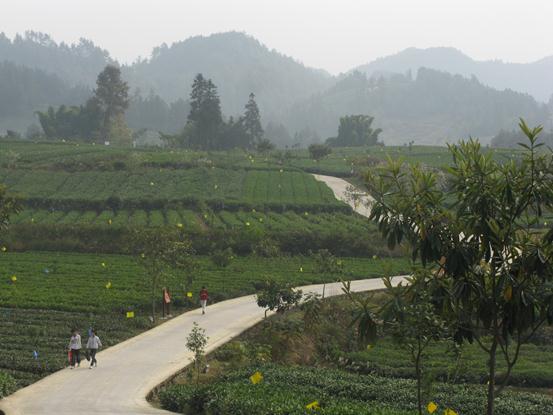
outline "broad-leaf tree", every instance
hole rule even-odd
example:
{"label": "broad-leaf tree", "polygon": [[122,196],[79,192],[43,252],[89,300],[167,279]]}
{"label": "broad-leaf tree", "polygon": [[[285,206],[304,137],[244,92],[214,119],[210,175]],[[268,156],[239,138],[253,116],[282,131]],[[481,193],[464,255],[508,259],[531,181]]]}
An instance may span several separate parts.
{"label": "broad-leaf tree", "polygon": [[119,123],[129,105],[129,99],[128,95],[129,87],[127,83],[121,79],[121,71],[117,66],[111,65],[107,65],[99,75],[97,79],[94,99],[102,111],[103,117],[101,132],[102,138],[109,141],[111,137],[114,127],[113,123]]}
{"label": "broad-leaf tree", "polygon": [[[505,387],[520,354],[520,347],[545,323],[553,324],[553,229],[544,230],[539,227],[544,210],[553,208],[553,170],[551,153],[541,148],[538,139],[542,127],[530,128],[521,120],[520,127],[527,139],[521,159],[502,162],[495,160],[492,152],[483,151],[478,141],[472,140],[449,146],[453,160],[446,183],[434,172],[419,166],[406,166],[400,161],[390,161],[388,167],[367,174],[368,190],[374,198],[371,215],[391,248],[405,241],[411,246],[413,259],[419,259],[422,266],[436,269],[431,299],[437,310],[453,321],[456,327],[454,338],[458,343],[475,340],[488,355],[487,415],[494,414],[494,399]],[[504,361],[507,370],[499,376],[497,372],[498,358]]]}
{"label": "broad-leaf tree", "polygon": [[196,269],[197,265],[194,256],[195,253],[190,242],[181,231],[137,230],[134,235],[134,244],[137,250],[137,262],[144,267],[151,287],[152,317],[154,323],[156,318],[156,304],[161,296],[159,290],[163,278],[173,273],[177,273],[188,278],[188,273]]}
{"label": "broad-leaf tree", "polygon": [[378,144],[378,136],[383,131],[379,128],[375,129],[372,128],[374,117],[367,115],[348,115],[340,118],[340,122],[338,130],[338,135],[339,136],[327,139],[327,144],[334,146],[361,146],[374,145]]}

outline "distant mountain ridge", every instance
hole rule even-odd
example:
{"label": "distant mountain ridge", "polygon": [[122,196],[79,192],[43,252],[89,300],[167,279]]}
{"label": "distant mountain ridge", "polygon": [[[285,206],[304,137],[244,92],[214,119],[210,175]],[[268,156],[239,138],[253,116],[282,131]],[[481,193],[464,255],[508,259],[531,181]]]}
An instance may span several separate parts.
{"label": "distant mountain ridge", "polygon": [[553,95],[553,55],[531,63],[509,63],[498,60],[476,61],[457,49],[449,47],[434,47],[425,49],[409,48],[395,54],[377,59],[367,64],[359,66],[353,69],[371,76],[382,72],[403,73],[410,71],[415,75],[420,67],[429,68],[470,77],[474,75],[478,80],[484,84],[500,90],[511,89],[515,91],[528,93],[540,101],[547,102]]}
{"label": "distant mountain ridge", "polygon": [[[395,55],[378,59],[347,74],[333,76],[323,70],[311,68],[264,45],[254,38],[238,31],[191,38],[155,48],[150,58],[122,66],[123,76],[129,83],[133,97],[127,116],[128,124],[135,130],[145,128],[174,133],[184,126],[189,106],[187,102],[193,77],[200,72],[217,85],[225,117],[237,116],[242,113],[250,92],[254,92],[271,139],[280,145],[321,141],[335,134],[340,116],[351,114],[369,114],[376,117],[374,124],[384,129],[383,137],[387,142],[402,143],[412,140],[432,144],[473,136],[489,137],[502,128],[508,130],[515,128],[518,117],[523,116],[536,123],[545,123],[553,110],[553,100],[549,110],[528,94],[517,92],[517,87],[530,89],[541,83],[541,97],[547,97],[553,89],[553,56],[532,64],[508,64],[498,61],[477,62],[454,48],[408,49]],[[48,105],[75,104],[81,96],[83,102],[94,86],[97,75],[107,63],[117,63],[107,52],[84,38],[74,45],[58,44],[47,35],[27,31],[26,36],[18,36],[12,40],[0,33],[0,61],[7,64],[0,73],[0,134],[7,129],[25,130],[25,125],[37,122],[33,112]],[[11,102],[2,102],[2,91],[9,91]],[[532,79],[518,79],[524,73],[532,73]],[[63,93],[52,93],[53,85]]]}

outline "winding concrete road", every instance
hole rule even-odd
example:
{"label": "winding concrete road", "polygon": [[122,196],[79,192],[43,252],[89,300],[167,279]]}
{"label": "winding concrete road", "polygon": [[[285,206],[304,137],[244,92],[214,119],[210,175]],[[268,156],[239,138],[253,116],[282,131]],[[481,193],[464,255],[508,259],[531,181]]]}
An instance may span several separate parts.
{"label": "winding concrete road", "polygon": [[[207,351],[212,351],[262,320],[264,313],[256,304],[254,296],[246,296],[210,305],[205,316],[198,310],[183,314],[157,327],[99,353],[97,357],[100,366],[89,371],[86,360],[80,368],[61,370],[17,392],[0,402],[0,408],[7,415],[70,415],[107,414],[170,414],[165,411],[154,408],[146,401],[147,393],[189,364],[192,355],[185,348],[186,338],[195,321],[206,330],[209,340]],[[379,278],[352,282],[352,291],[370,291],[384,288],[383,283]],[[327,182],[341,200],[349,184],[339,179],[317,176],[319,180]],[[341,294],[341,284],[326,284],[326,296]],[[322,285],[300,287],[305,292],[322,292]],[[405,277],[395,277],[394,284],[398,283]]]}

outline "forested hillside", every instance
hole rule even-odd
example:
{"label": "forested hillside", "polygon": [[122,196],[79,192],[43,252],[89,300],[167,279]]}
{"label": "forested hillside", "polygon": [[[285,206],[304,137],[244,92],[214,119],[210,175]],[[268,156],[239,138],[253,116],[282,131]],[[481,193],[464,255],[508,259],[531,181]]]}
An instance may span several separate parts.
{"label": "forested hillside", "polygon": [[323,71],[308,68],[291,58],[269,49],[254,38],[241,33],[231,32],[212,35],[207,37],[199,36],[175,43],[170,46],[163,45],[153,50],[151,59],[139,62],[124,68],[123,72],[132,87],[148,92],[151,88],[164,99],[169,102],[188,96],[193,78],[199,73],[212,80],[219,88],[223,112],[233,116],[243,111],[244,102],[250,92],[254,92],[262,110],[269,119],[276,120],[283,107],[287,107],[300,98],[305,98],[333,84],[333,77]]}
{"label": "forested hillside", "polygon": [[427,49],[409,48],[395,54],[377,59],[365,65],[360,66],[355,69],[370,76],[381,73],[405,73],[410,70],[415,76],[417,70],[422,67],[430,68],[470,77],[474,75],[484,84],[500,90],[507,89],[529,93],[538,100],[544,102],[548,101],[553,95],[553,56],[546,57],[535,62],[527,63],[509,63],[498,60],[478,61],[471,58],[455,48],[443,47],[436,47]]}
{"label": "forested hillside", "polygon": [[[199,73],[216,84],[224,120],[240,115],[251,91],[255,95],[266,137],[279,146],[299,144],[304,146],[336,136],[340,117],[359,114],[375,117],[374,126],[383,129],[381,140],[386,144],[413,142],[428,144],[439,144],[471,136],[487,139],[497,134],[500,129],[509,131],[515,128],[519,117],[524,117],[531,123],[549,123],[553,106],[540,103],[530,95],[514,91],[529,89],[521,83],[511,82],[510,78],[526,82],[540,82],[547,93],[552,71],[543,74],[542,68],[549,68],[547,58],[539,65],[509,65],[499,62],[477,63],[453,48],[439,48],[422,51],[413,48],[395,56],[381,59],[348,74],[335,77],[323,71],[306,67],[297,61],[268,48],[252,37],[242,33],[230,32],[192,38],[154,49],[150,58],[122,67],[122,79],[129,84],[129,107],[126,113],[127,124],[134,132],[145,129],[178,135],[184,128],[190,108],[189,97],[193,78]],[[29,126],[38,123],[35,112],[50,106],[83,105],[92,92],[96,76],[111,59],[108,53],[85,39],[74,45],[58,44],[46,35],[29,32],[12,40],[0,33],[0,82],[0,135],[9,129],[24,133]],[[476,67],[482,76],[465,77],[422,67],[422,64],[468,75]],[[501,90],[487,86],[490,75]],[[513,88],[504,90],[501,84]]]}
{"label": "forested hillside", "polygon": [[306,101],[297,103],[287,115],[287,124],[292,129],[300,129],[306,126],[316,127],[321,135],[325,137],[335,135],[340,115],[361,113],[374,115],[376,126],[383,129],[382,138],[385,143],[403,144],[412,140],[422,144],[444,144],[446,140],[451,141],[470,136],[491,137],[501,128],[512,129],[519,117],[524,117],[532,123],[542,123],[548,118],[546,106],[538,103],[529,95],[508,90],[500,91],[484,86],[474,77],[470,79],[434,70],[421,68],[416,78],[406,75],[393,75],[386,77],[370,78],[358,72],[354,72],[323,93],[312,97]]}

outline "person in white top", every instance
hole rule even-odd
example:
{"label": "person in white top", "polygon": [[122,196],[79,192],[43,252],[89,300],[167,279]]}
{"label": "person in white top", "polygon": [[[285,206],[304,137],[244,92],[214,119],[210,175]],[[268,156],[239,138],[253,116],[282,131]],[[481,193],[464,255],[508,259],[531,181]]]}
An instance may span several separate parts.
{"label": "person in white top", "polygon": [[100,346],[102,348],[102,344],[99,338],[95,333],[94,330],[90,330],[90,335],[87,342],[87,350],[88,348],[90,354],[91,362],[89,369],[92,369],[93,365],[97,366],[96,354]]}
{"label": "person in white top", "polygon": [[70,339],[69,347],[71,354],[70,368],[73,369],[75,365],[80,366],[80,351],[82,347],[81,342],[81,337],[77,330],[73,330],[72,335]]}

